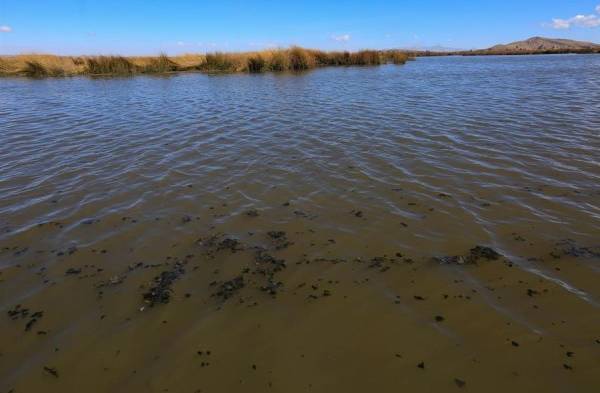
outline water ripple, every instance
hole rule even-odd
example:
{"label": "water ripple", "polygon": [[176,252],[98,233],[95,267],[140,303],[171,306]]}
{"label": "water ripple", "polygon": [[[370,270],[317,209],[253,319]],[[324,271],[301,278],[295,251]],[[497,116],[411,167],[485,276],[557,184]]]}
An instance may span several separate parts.
{"label": "water ripple", "polygon": [[[206,208],[220,201],[238,212],[249,206],[266,207],[292,199],[319,217],[312,224],[360,235],[366,241],[384,227],[406,221],[413,232],[387,236],[405,247],[417,238],[427,242],[432,251],[444,251],[460,243],[499,241],[508,226],[542,239],[577,237],[592,241],[599,228],[600,139],[600,56],[507,57],[420,59],[403,67],[332,68],[296,75],[285,74],[214,76],[194,74],[165,77],[138,77],[127,79],[0,80],[0,224],[13,230],[0,235],[5,240],[47,219],[78,222],[133,210],[149,220],[159,212],[170,215],[188,214],[191,207]],[[358,206],[376,223],[365,227],[341,217]],[[98,237],[116,235],[110,231]]]}

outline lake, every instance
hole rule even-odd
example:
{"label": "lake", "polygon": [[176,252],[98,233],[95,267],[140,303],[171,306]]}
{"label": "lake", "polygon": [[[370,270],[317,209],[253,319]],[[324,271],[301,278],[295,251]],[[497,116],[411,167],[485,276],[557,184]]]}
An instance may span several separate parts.
{"label": "lake", "polygon": [[175,392],[256,391],[443,391],[469,388],[474,391],[591,391],[599,385],[600,316],[600,55],[419,58],[403,66],[325,68],[299,74],[209,75],[197,73],[133,78],[0,79],[0,308],[4,314],[0,319],[0,388],[4,391],[167,391]]}

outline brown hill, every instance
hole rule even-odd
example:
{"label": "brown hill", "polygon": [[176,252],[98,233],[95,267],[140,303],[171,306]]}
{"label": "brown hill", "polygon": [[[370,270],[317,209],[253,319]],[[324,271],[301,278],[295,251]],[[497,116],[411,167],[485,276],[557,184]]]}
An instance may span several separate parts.
{"label": "brown hill", "polygon": [[555,39],[539,37],[533,37],[523,41],[514,42],[509,44],[497,45],[487,49],[474,50],[451,53],[448,54],[454,54],[470,56],[475,55],[512,55],[535,54],[549,54],[572,53],[600,53],[600,45],[595,43],[578,41],[565,39]]}
{"label": "brown hill", "polygon": [[486,50],[493,52],[520,52],[518,51],[529,52],[566,51],[596,50],[600,49],[600,45],[592,43],[565,39],[555,39],[539,37],[534,37],[523,41],[513,42],[513,43],[502,45],[497,45]]}
{"label": "brown hill", "polygon": [[455,51],[449,50],[445,51],[413,50],[403,50],[413,56],[419,57],[424,56],[436,56],[459,55],[469,56],[480,55],[514,55],[537,54],[585,53],[600,53],[600,44],[564,39],[556,39],[540,37],[533,37],[523,41],[519,41],[507,44],[496,45],[490,48],[484,49],[477,49],[461,51]]}

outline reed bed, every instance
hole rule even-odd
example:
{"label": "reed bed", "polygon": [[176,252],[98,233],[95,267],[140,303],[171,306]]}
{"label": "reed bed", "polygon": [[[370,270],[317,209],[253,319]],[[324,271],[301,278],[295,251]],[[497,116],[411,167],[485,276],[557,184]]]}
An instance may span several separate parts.
{"label": "reed bed", "polygon": [[188,71],[197,71],[209,73],[230,73],[295,72],[330,66],[374,66],[388,63],[403,64],[412,58],[405,52],[394,50],[383,51],[365,50],[354,52],[328,52],[297,47],[252,52],[226,53],[220,52],[208,53],[204,55],[192,54],[170,57],[164,54],[154,57],[90,56],[71,57],[65,56],[41,55],[37,54],[0,57],[0,76],[16,75],[34,77],[48,77],[90,75],[118,75],[155,74]]}

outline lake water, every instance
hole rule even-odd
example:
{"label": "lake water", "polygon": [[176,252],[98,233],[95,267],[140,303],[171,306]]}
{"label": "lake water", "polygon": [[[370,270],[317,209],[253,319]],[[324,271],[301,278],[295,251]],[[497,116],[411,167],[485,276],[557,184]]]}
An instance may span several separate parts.
{"label": "lake water", "polygon": [[[591,391],[599,385],[600,312],[600,55],[562,55],[556,56],[420,58],[403,66],[328,68],[300,74],[229,75],[185,74],[135,78],[0,79],[0,310],[10,311],[18,304],[31,310],[1,320],[0,388],[4,391],[69,391],[83,385],[87,391],[232,391],[236,389],[285,391],[452,390],[470,387],[476,391],[514,390]],[[433,257],[465,255],[476,245],[491,247],[505,257],[507,262],[484,262],[475,267],[440,265]],[[142,295],[155,284],[169,286],[169,304],[154,304]],[[254,270],[265,250],[286,262],[287,269]],[[153,280],[163,271],[174,273],[174,280]],[[444,311],[445,323],[431,319]],[[396,333],[407,342],[395,345]],[[230,281],[243,276],[243,286]],[[43,308],[43,318],[30,316]]]}

